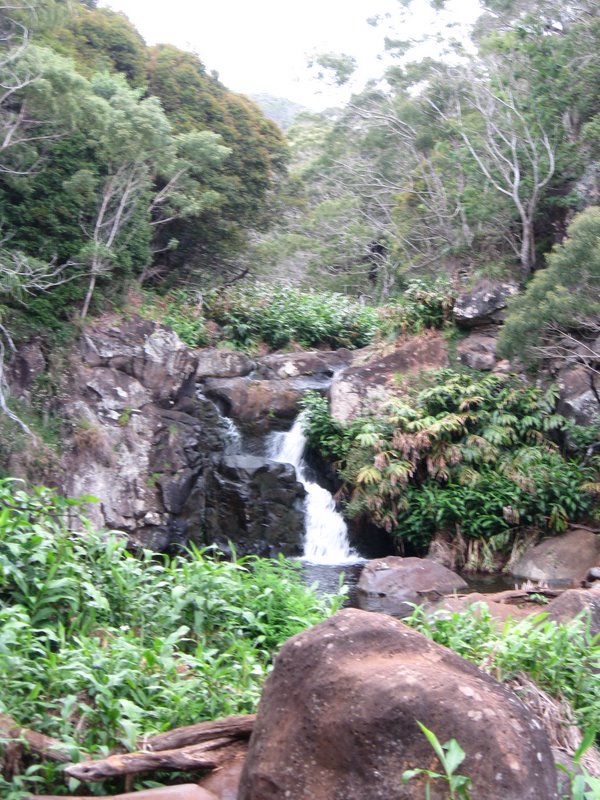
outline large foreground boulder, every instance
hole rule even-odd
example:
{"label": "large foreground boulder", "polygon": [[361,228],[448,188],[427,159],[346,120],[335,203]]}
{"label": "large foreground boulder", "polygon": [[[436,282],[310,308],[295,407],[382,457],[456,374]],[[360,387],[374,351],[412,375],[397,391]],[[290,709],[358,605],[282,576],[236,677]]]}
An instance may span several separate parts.
{"label": "large foreground boulder", "polygon": [[[417,720],[434,732],[442,743],[454,737],[467,753],[459,772],[473,779],[472,797],[482,800],[557,800],[555,767],[547,736],[516,696],[471,664],[389,616],[348,609],[289,640],[282,649],[264,690],[240,785],[239,800],[405,800],[424,797],[423,778],[401,785],[403,771],[414,768],[441,769],[433,752],[417,724]],[[448,798],[448,785],[438,781],[431,787],[431,800]]]}
{"label": "large foreground boulder", "polygon": [[449,569],[431,560],[409,557],[388,556],[384,558],[371,560],[362,571],[358,584],[358,603],[363,610],[384,612],[399,617],[409,616],[416,605],[437,601],[444,595],[469,588],[465,580]]}

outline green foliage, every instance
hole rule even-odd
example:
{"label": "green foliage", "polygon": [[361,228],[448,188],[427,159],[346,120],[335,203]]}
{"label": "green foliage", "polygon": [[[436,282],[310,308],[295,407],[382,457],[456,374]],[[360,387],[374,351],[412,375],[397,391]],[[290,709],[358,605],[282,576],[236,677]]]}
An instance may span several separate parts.
{"label": "green foliage", "polygon": [[379,312],[380,319],[379,328],[384,336],[389,336],[407,333],[418,333],[424,329],[440,329],[448,322],[455,300],[454,293],[446,278],[441,277],[433,281],[428,282],[421,279],[412,279],[407,282],[407,287],[398,300],[391,301],[380,307]]}
{"label": "green foliage", "polygon": [[147,80],[148,51],[141,35],[125,15],[106,8],[99,9],[94,7],[90,9],[74,9],[70,19],[64,27],[54,31],[47,37],[51,45],[60,52],[73,57],[82,73],[89,76],[95,73],[109,70],[124,75],[131,86],[145,88]]}
{"label": "green foliage", "polygon": [[431,385],[410,397],[390,400],[385,410],[344,427],[332,421],[322,401],[314,399],[305,404],[308,416],[307,428],[310,444],[329,458],[334,457],[351,496],[347,509],[348,515],[367,514],[375,523],[422,550],[439,530],[453,537],[488,540],[492,548],[509,545],[511,538],[507,535],[529,525],[556,531],[564,530],[568,522],[584,516],[591,508],[593,498],[584,485],[593,480],[594,472],[562,457],[556,438],[567,425],[565,418],[554,413],[556,393],[525,386],[511,377],[492,375],[478,378],[444,369],[429,376]]}
{"label": "green foliage", "polygon": [[432,781],[443,781],[447,784],[449,800],[470,800],[471,795],[469,791],[471,780],[465,776],[456,774],[456,770],[463,762],[466,755],[456,740],[453,739],[442,745],[434,733],[417,720],[417,724],[436,754],[444,771],[441,773],[426,769],[418,768],[405,771],[402,776],[402,783],[406,783],[414,777],[424,776],[428,779],[425,788],[425,798],[430,798],[430,787]]}
{"label": "green foliage", "polygon": [[287,287],[283,288],[260,286],[215,293],[207,302],[207,316],[223,327],[224,336],[239,345],[249,347],[262,341],[274,348],[281,348],[293,343],[306,347],[325,345],[333,348],[342,347],[358,347],[366,345],[375,334],[377,321],[376,311],[368,306],[362,306],[344,295],[313,292],[303,292]]}
{"label": "green foliage", "polygon": [[206,346],[212,342],[206,327],[206,320],[198,303],[194,303],[190,295],[184,290],[176,290],[161,296],[147,291],[144,296],[144,302],[140,309],[140,315],[160,322],[173,329],[184,343],[193,348]]}
{"label": "green foliage", "polygon": [[[297,569],[287,562],[253,559],[225,562],[197,550],[171,559],[145,551],[137,558],[127,551],[123,535],[97,533],[85,526],[82,533],[70,533],[66,515],[77,515],[79,506],[43,488],[28,494],[13,481],[0,481],[0,671],[3,677],[0,689],[0,712],[12,715],[18,722],[63,740],[76,752],[105,753],[118,744],[134,750],[139,736],[228,714],[253,711],[274,652],[283,641],[334,610],[338,600],[320,598],[302,586]],[[43,788],[48,790],[61,785],[59,773],[44,777]],[[23,783],[40,776],[21,776]]]}
{"label": "green foliage", "polygon": [[269,212],[267,192],[272,188],[273,177],[283,170],[287,157],[287,148],[280,132],[249,99],[228,91],[207,69],[197,56],[170,45],[158,45],[149,51],[149,87],[152,94],[159,98],[176,133],[188,133],[209,130],[219,135],[231,152],[213,185],[220,197],[219,205],[207,209],[195,220],[180,220],[168,225],[161,233],[161,241],[176,238],[180,244],[178,250],[170,254],[169,267],[178,273],[217,271],[218,264],[229,265],[229,259],[245,246],[247,228],[265,225]]}
{"label": "green foliage", "polygon": [[568,230],[568,238],[549,255],[547,268],[536,273],[524,293],[510,302],[508,316],[499,340],[499,351],[506,356],[519,356],[532,366],[549,357],[586,364],[585,349],[580,357],[568,335],[593,339],[600,331],[600,207],[591,207],[575,217]]}
{"label": "green foliage", "polygon": [[501,629],[485,607],[481,606],[476,614],[469,612],[440,612],[434,616],[426,615],[420,607],[404,621],[438,643],[448,647],[463,657],[489,672],[500,682],[508,682],[525,673],[538,686],[556,698],[568,700],[575,712],[579,726],[587,730],[600,730],[600,683],[597,679],[597,671],[600,665],[600,636],[591,636],[589,622],[585,615],[573,622],[562,624],[547,620],[544,613],[518,621],[509,618]]}

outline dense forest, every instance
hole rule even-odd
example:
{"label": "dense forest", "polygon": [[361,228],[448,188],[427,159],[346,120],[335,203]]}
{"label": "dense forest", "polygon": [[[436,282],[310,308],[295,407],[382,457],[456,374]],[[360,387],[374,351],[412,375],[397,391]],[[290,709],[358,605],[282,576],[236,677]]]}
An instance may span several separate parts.
{"label": "dense forest", "polygon": [[[353,530],[382,538],[391,553],[420,558],[443,549],[457,571],[508,572],[529,546],[577,527],[597,543],[600,482],[600,7],[592,0],[484,0],[468,41],[453,39],[452,27],[427,57],[400,36],[411,2],[399,2],[397,19],[369,21],[382,29],[382,69],[344,106],[317,113],[264,93],[252,99],[227,89],[199,56],[166,43],[148,46],[128,18],[91,0],[0,0],[0,677],[0,795],[15,800],[45,791],[100,794],[179,782],[181,774],[80,783],[62,764],[140,749],[148,736],[221,716],[253,713],[275,654],[288,638],[338,610],[345,595],[319,597],[285,559],[219,553],[203,534],[167,539],[165,547],[126,545],[133,528],[101,518],[114,532],[98,532],[86,518],[91,503],[105,509],[106,497],[66,499],[62,490],[84,462],[119,483],[122,450],[133,463],[144,434],[152,444],[139,490],[179,524],[186,504],[164,499],[181,484],[192,499],[217,459],[207,430],[219,414],[203,394],[213,378],[238,379],[257,390],[276,376],[279,355],[349,353],[360,384],[390,358],[384,402],[342,413],[322,387],[293,396],[293,412],[301,410],[312,468],[320,473]],[[600,729],[599,632],[582,616],[569,627],[536,617],[499,626],[486,612],[435,618],[416,608],[407,623],[511,686],[529,681],[583,734],[569,751],[578,764]],[[134,339],[107,356],[101,348],[137,330],[145,343],[159,332],[167,367],[147,380]],[[501,316],[466,325],[460,315],[479,289],[502,293]],[[352,55],[325,54],[315,60],[337,86],[348,84],[357,65]],[[250,433],[282,430],[293,416],[264,398]],[[122,397],[96,418],[89,409],[106,390],[91,373],[104,368]],[[593,767],[572,779],[571,798],[599,798]],[[462,358],[473,327],[489,364]],[[196,355],[204,351],[233,372],[201,372]],[[429,780],[449,780],[449,797],[469,798],[468,786],[428,771]],[[150,531],[154,506],[123,515]],[[231,411],[230,386],[211,385],[222,410]],[[568,381],[577,382],[585,407],[564,401]],[[24,351],[42,365],[30,381],[25,368]],[[51,737],[36,750],[35,731]],[[314,378],[312,362],[300,379]]]}

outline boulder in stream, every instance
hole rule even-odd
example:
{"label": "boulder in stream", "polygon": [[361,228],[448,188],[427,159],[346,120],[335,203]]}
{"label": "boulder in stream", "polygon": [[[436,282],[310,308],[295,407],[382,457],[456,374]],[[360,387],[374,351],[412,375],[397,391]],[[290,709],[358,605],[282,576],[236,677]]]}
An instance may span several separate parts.
{"label": "boulder in stream", "polygon": [[590,568],[600,564],[600,536],[586,529],[573,529],[563,534],[548,538],[526,551],[512,569],[512,573],[515,578],[540,582],[555,586],[576,587],[580,586]]}
{"label": "boulder in stream", "polygon": [[442,596],[467,588],[467,583],[458,575],[447,568],[431,560],[409,557],[388,556],[384,558],[370,560],[362,571],[358,584],[358,600],[360,607],[366,610],[383,612],[398,617],[411,615],[415,605],[438,601]]}
{"label": "boulder in stream", "polygon": [[[239,800],[421,800],[424,795],[423,777],[401,784],[403,771],[416,768],[440,770],[438,759],[417,724],[417,720],[435,733],[441,743],[455,738],[467,754],[458,771],[472,779],[472,797],[488,800],[558,800],[553,756],[546,732],[515,695],[467,661],[389,616],[347,609],[285,642],[265,686],[240,783]],[[435,781],[431,787],[431,800],[449,797],[446,781]]]}

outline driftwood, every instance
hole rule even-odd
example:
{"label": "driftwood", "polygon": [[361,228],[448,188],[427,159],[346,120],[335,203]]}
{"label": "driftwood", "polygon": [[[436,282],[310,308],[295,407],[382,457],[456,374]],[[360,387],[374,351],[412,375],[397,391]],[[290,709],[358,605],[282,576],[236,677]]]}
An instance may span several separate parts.
{"label": "driftwood", "polygon": [[218,738],[229,737],[233,739],[248,739],[255,724],[256,715],[240,715],[178,728],[147,738],[139,739],[137,745],[140,750],[153,752],[181,748]]}
{"label": "driftwood", "polygon": [[[203,789],[196,784],[179,784],[174,786],[160,788],[162,789],[142,790],[129,793],[106,797],[105,800],[207,800],[208,795]],[[31,796],[26,800],[82,800],[81,796],[72,796],[37,795]]]}
{"label": "driftwood", "polygon": [[53,738],[21,726],[8,715],[0,714],[0,744],[7,745],[16,742],[22,742],[30,752],[34,753],[44,758],[63,763],[73,762],[73,748]]}
{"label": "driftwood", "polygon": [[113,755],[101,760],[81,762],[65,768],[66,774],[81,781],[90,782],[109,778],[159,770],[173,771],[212,770],[217,768],[234,757],[240,750],[245,749],[245,744],[228,737],[217,739],[183,748],[150,752],[138,752]]}

